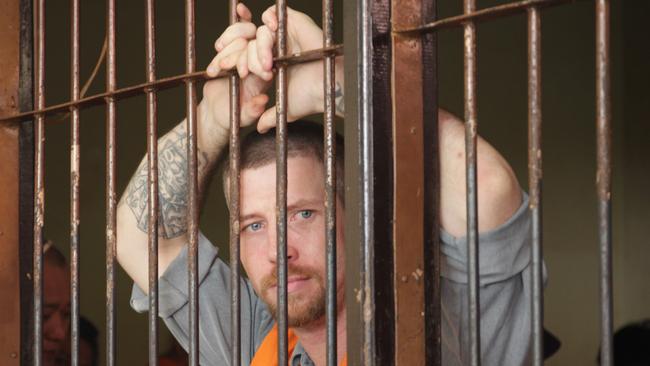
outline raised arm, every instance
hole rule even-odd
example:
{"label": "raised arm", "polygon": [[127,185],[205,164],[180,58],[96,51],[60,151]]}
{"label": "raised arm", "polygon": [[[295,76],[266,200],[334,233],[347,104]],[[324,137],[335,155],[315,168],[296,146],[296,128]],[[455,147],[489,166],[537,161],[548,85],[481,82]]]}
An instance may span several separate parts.
{"label": "raised arm", "polygon": [[[185,119],[158,141],[159,197],[159,274],[162,274],[188,241],[187,229],[188,221],[187,213],[188,203],[187,138]],[[148,214],[148,191],[147,182],[148,162],[145,156],[132,178],[121,199],[117,209],[117,258],[122,266],[140,288],[148,291],[148,250],[147,246]],[[229,128],[229,88],[227,79],[223,78],[205,83],[203,90],[204,97],[197,109],[197,127],[199,200],[202,202],[217,160],[228,144]],[[221,69],[230,69],[234,67],[238,57],[247,46],[248,41],[255,36],[256,28],[250,21],[252,16],[243,4],[238,4],[238,13],[243,21],[229,27],[219,39],[228,41],[226,47],[221,49],[208,68],[208,74],[215,77]],[[241,106],[241,121],[243,126],[252,124],[264,111],[268,98],[264,93],[269,83],[254,75],[250,75],[242,80]]]}
{"label": "raised arm", "polygon": [[[465,236],[467,230],[466,199],[465,148],[465,138],[464,125],[462,121],[448,112],[440,109],[439,114],[441,189],[440,217],[442,228],[455,237]],[[485,232],[495,228],[504,223],[514,214],[521,203],[521,191],[515,175],[507,162],[496,149],[479,136],[477,144],[477,180],[478,202],[478,226],[479,232]]]}
{"label": "raised arm", "polygon": [[[446,231],[455,236],[463,236],[466,232],[466,202],[464,126],[462,121],[446,111],[439,109],[439,122],[441,181],[441,224]],[[507,161],[488,143],[479,136],[477,145],[479,231],[483,232],[498,227],[515,213],[521,202],[521,192],[517,181]],[[321,113],[323,109],[322,62],[314,62],[305,65],[295,66],[290,69],[289,100],[289,121],[314,113]],[[287,22],[289,53],[293,53],[322,47],[322,30],[306,15],[288,8],[288,18]],[[271,70],[271,59],[277,26],[277,19],[274,5],[265,11],[262,17],[264,25],[258,29],[255,49],[255,57],[249,58],[249,69],[261,74]],[[344,116],[343,93],[344,78],[343,69],[343,57],[338,57],[336,65],[336,112],[340,117]],[[263,114],[258,125],[258,130],[263,131],[273,127],[275,123],[275,111],[272,107]]]}

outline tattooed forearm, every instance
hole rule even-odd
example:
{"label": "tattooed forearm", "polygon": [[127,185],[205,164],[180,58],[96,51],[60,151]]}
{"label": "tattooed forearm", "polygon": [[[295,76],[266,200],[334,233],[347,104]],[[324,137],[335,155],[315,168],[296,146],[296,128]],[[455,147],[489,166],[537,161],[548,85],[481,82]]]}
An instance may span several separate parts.
{"label": "tattooed forearm", "polygon": [[[179,236],[187,232],[188,185],[187,148],[187,134],[183,124],[161,139],[158,152],[159,200],[159,214],[158,218],[159,236],[169,239]],[[148,161],[145,157],[130,182],[122,199],[122,203],[126,203],[134,214],[139,229],[146,233],[149,224],[147,174],[148,176]],[[200,183],[209,174],[209,161],[206,152],[198,150],[198,171]],[[200,188],[204,185],[199,183]]]}
{"label": "tattooed forearm", "polygon": [[345,113],[344,98],[343,89],[340,83],[336,81],[335,93],[336,113],[342,117]]}

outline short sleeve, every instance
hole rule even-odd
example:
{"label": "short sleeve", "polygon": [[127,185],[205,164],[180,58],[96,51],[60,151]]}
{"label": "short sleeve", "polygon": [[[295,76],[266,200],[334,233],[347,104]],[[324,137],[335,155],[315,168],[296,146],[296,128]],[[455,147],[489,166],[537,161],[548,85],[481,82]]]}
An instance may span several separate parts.
{"label": "short sleeve", "polygon": [[[200,364],[205,366],[214,365],[229,365],[231,358],[231,337],[230,268],[217,257],[218,251],[203,235],[199,233],[198,252],[198,290]],[[180,344],[187,350],[189,346],[189,308],[187,260],[188,250],[186,246],[170,264],[163,275],[159,279],[159,315],[164,321],[167,327]],[[241,361],[244,366],[249,363],[263,338],[273,326],[274,321],[265,304],[257,296],[249,281],[242,277],[240,283]],[[148,296],[134,284],[131,299],[131,306],[138,312],[148,311]]]}
{"label": "short sleeve", "polygon": [[[159,316],[163,318],[169,317],[186,303],[188,298],[188,273],[187,269],[188,253],[188,246],[185,246],[179,254],[170,264],[164,273],[159,279]],[[213,264],[217,259],[218,249],[209,242],[202,233],[199,233],[198,248],[198,275],[199,287],[205,279]],[[134,310],[141,313],[148,311],[149,300],[147,294],[138,286],[134,284],[131,297],[130,304]]]}
{"label": "short sleeve", "polygon": [[[524,193],[521,205],[507,221],[495,229],[479,234],[479,289],[481,349],[481,364],[488,366],[515,366],[530,364],[531,334],[531,222],[528,206],[528,196]],[[442,254],[441,267],[441,294],[442,304],[441,323],[443,364],[453,366],[466,364],[469,351],[469,291],[467,283],[467,242],[465,237],[457,238],[443,232],[441,236],[441,250]]]}
{"label": "short sleeve", "polygon": [[[479,262],[480,284],[482,286],[508,279],[520,273],[529,265],[531,252],[530,217],[528,206],[528,197],[527,193],[522,193],[522,203],[513,216],[500,226],[487,232],[479,233]],[[467,237],[455,237],[442,230],[441,235],[441,250],[444,259],[441,264],[441,276],[447,279],[459,283],[467,283]]]}

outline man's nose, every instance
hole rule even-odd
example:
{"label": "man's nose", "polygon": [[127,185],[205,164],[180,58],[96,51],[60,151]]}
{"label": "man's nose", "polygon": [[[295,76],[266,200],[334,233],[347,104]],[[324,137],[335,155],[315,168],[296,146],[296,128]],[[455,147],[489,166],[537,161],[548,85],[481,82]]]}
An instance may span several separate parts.
{"label": "man's nose", "polygon": [[44,327],[45,334],[49,339],[57,341],[63,341],[66,336],[68,324],[65,320],[63,315],[57,312],[50,317]]}
{"label": "man's nose", "polygon": [[[277,260],[278,247],[279,239],[277,235],[278,231],[275,224],[275,222],[268,231],[268,251],[267,253],[268,259],[271,263],[275,263]],[[287,261],[295,260],[297,257],[297,252],[292,244],[291,246],[290,236],[287,231],[286,239],[286,243]]]}

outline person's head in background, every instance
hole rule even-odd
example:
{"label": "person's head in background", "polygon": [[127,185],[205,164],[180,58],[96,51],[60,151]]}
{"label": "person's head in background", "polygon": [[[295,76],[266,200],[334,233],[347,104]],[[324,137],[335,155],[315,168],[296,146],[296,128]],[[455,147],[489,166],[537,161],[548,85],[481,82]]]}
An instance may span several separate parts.
{"label": "person's head in background", "polygon": [[[650,318],[642,321],[627,324],[618,330],[614,335],[613,345],[614,361],[614,366],[650,366]],[[600,352],[597,359],[600,366]]]}
{"label": "person's head in background", "polygon": [[79,366],[97,366],[99,358],[98,331],[96,327],[88,320],[84,317],[80,317],[79,322]]}
{"label": "person's head in background", "polygon": [[62,253],[48,240],[43,240],[44,245],[43,264],[43,360],[44,366],[52,366],[65,365],[68,357],[67,341],[70,325],[70,280],[68,264]]}

